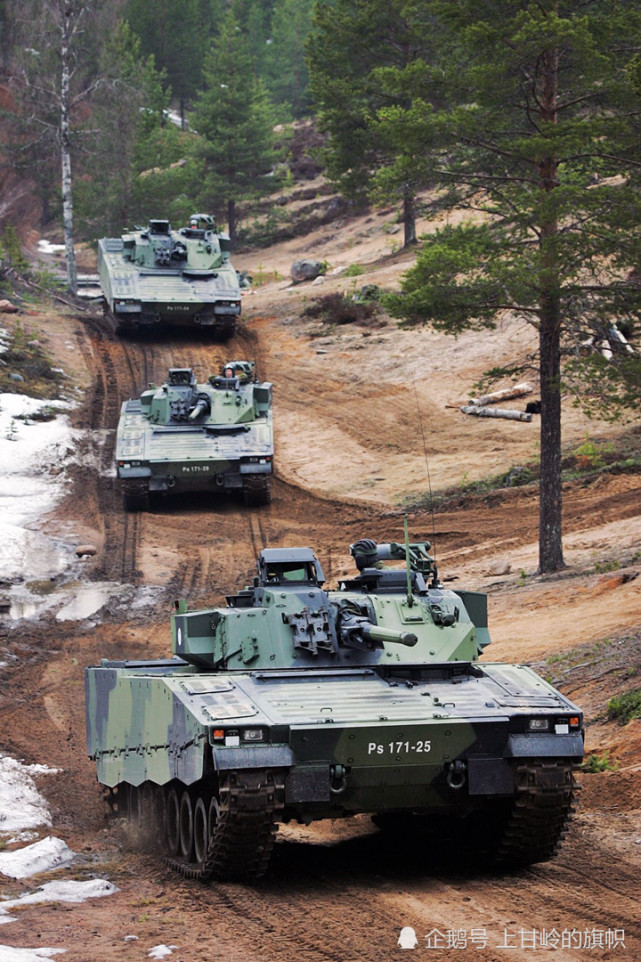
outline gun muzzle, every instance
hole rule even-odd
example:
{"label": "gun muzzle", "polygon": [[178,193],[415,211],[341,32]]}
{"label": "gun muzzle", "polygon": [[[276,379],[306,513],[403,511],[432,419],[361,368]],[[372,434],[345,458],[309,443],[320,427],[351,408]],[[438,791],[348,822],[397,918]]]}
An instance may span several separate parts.
{"label": "gun muzzle", "polygon": [[363,624],[362,627],[362,633],[364,638],[369,640],[390,643],[397,643],[409,647],[416,646],[418,639],[417,635],[411,632],[384,628],[376,625]]}
{"label": "gun muzzle", "polygon": [[201,398],[197,403],[193,410],[189,413],[189,420],[194,421],[203,414],[208,413],[210,409],[210,405],[208,399]]}

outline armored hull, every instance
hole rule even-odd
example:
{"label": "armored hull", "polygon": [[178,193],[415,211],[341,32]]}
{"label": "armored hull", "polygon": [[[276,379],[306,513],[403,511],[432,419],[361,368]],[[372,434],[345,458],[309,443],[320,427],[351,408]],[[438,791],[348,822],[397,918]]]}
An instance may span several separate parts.
{"label": "armored hull", "polygon": [[171,368],[166,382],[159,387],[153,386],[138,398],[123,403],[117,431],[115,455],[117,475],[128,511],[147,508],[150,495],[156,492],[167,494],[191,491],[207,491],[213,494],[237,490],[249,506],[269,503],[273,462],[272,385],[255,379],[253,361],[231,361],[224,367],[222,375],[210,377],[206,383],[198,384],[191,369]]}
{"label": "armored hull", "polygon": [[237,318],[241,311],[241,297],[237,274],[230,261],[228,235],[217,230],[213,218],[207,215],[192,215],[189,227],[173,230],[167,220],[151,220],[147,228],[134,230],[116,238],[101,238],[98,248],[98,269],[107,311],[114,320],[118,333],[133,332],[159,324],[206,327],[219,339],[226,339],[234,333]]}
{"label": "armored hull", "polygon": [[260,554],[255,585],[229,598],[227,607],[188,613],[180,603],[172,623],[173,659],[145,662],[108,662],[86,671],[88,749],[114,811],[157,822],[166,856],[177,870],[194,877],[252,879],[265,872],[278,822],[334,818],[369,812],[380,826],[397,826],[415,815],[461,827],[482,817],[483,833],[474,837],[489,860],[520,866],[552,857],[572,812],[573,772],[583,757],[582,714],[578,708],[526,666],[484,663],[478,657],[489,642],[484,594],[446,591],[435,578],[425,581],[431,563],[424,544],[410,546],[414,564],[407,570],[369,566],[404,554],[404,546],[364,541],[352,546],[361,573],[332,591],[324,590],[321,566],[310,549],[266,549]]}

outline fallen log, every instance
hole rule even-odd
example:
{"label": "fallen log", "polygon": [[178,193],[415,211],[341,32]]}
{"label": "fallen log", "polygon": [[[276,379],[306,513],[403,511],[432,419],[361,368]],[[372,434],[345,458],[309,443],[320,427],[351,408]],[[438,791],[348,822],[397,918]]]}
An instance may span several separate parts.
{"label": "fallen log", "polygon": [[533,388],[528,382],[522,382],[510,388],[501,389],[476,398],[469,398],[470,405],[481,406],[526,395],[533,392]]}
{"label": "fallen log", "polygon": [[532,421],[532,415],[528,413],[520,411],[498,408],[494,408],[474,404],[461,406],[460,409],[463,413],[480,417],[502,418],[528,422]]}

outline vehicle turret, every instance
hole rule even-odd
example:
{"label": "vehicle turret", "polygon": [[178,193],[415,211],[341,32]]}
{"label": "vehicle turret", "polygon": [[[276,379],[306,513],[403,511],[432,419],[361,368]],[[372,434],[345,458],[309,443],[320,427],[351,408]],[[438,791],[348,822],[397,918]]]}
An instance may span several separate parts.
{"label": "vehicle turret", "polygon": [[[433,580],[428,587],[424,575],[436,570],[426,542],[407,545],[379,544],[366,539],[349,547],[360,571],[355,578],[342,581],[337,591],[325,591],[321,565],[310,548],[263,549],[258,558],[258,573],[253,585],[227,599],[228,607],[202,612],[188,612],[180,605],[173,619],[174,653],[189,662],[227,671],[252,669],[271,670],[303,665],[330,667],[355,665],[420,665],[443,661],[476,661],[488,641],[485,596],[470,592],[454,593]],[[406,567],[383,566],[383,562],[410,559]]]}

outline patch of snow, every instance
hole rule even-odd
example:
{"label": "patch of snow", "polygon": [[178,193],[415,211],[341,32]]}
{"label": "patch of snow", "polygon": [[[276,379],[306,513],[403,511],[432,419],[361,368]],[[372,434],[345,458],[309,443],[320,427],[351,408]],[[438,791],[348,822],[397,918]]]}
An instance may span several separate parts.
{"label": "patch of snow", "polygon": [[62,411],[70,406],[67,402],[38,400],[19,394],[0,394],[0,538],[3,548],[0,564],[0,578],[41,578],[60,571],[65,567],[64,559],[51,540],[30,529],[37,527],[43,517],[63,494],[60,477],[52,478],[48,472],[66,461],[73,450],[73,434],[66,416],[59,416],[54,421],[26,423],[16,418],[31,415],[46,405]]}
{"label": "patch of snow", "polygon": [[33,844],[14,851],[0,852],[0,874],[17,879],[30,877],[33,875],[63,867],[71,863],[75,854],[66,844],[63,840],[51,836],[47,837]]}
{"label": "patch of snow", "polygon": [[50,959],[55,955],[65,953],[67,949],[53,948],[16,948],[8,946],[0,945],[0,962],[39,962],[43,959]]}
{"label": "patch of snow", "polygon": [[36,787],[32,776],[38,774],[55,773],[59,770],[49,768],[45,765],[26,765],[8,756],[0,755],[0,833],[7,834],[41,826],[51,826],[51,816],[46,804]]}
{"label": "patch of snow", "polygon": [[39,838],[38,832],[29,830],[31,831],[23,831],[16,834],[12,832],[12,836],[9,840],[10,843],[26,842],[36,840]]}
{"label": "patch of snow", "polygon": [[47,882],[34,892],[15,899],[0,902],[0,924],[16,920],[6,911],[23,905],[52,902],[81,903],[91,898],[97,898],[112,895],[120,890],[113,883],[103,879],[91,879],[86,881],[66,880]]}
{"label": "patch of snow", "polygon": [[169,946],[161,944],[152,948],[148,953],[148,957],[152,959],[163,959],[173,954],[173,951],[178,949],[178,946],[172,945]]}
{"label": "patch of snow", "polygon": [[40,238],[37,244],[37,249],[39,253],[46,254],[51,254],[65,251],[65,244],[55,244],[43,238]]}

